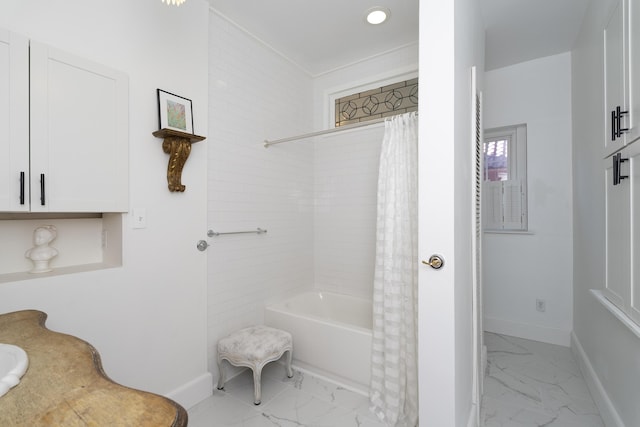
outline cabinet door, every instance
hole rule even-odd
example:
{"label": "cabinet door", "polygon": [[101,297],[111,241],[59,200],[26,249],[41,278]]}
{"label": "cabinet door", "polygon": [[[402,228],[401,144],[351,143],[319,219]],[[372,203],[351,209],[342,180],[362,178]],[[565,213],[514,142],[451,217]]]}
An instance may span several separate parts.
{"label": "cabinet door", "polygon": [[629,56],[628,63],[628,81],[629,87],[628,91],[629,97],[628,101],[629,109],[629,115],[626,122],[629,129],[627,136],[627,142],[634,141],[640,137],[640,0],[629,0],[628,7],[628,12],[629,18],[627,22],[629,30],[628,43],[628,52]]}
{"label": "cabinet door", "polygon": [[[636,323],[640,324],[640,140],[629,145],[622,153],[622,158],[627,158],[629,179],[628,180],[630,198],[630,210],[629,214],[631,223],[629,231],[631,242],[631,255],[630,274],[631,284],[629,300],[628,314]],[[627,172],[623,166],[623,173]]]}
{"label": "cabinet door", "polygon": [[31,42],[30,67],[31,89],[30,95],[31,115],[31,212],[123,212],[128,210],[128,78],[123,73],[39,43]]}
{"label": "cabinet door", "polygon": [[[604,59],[605,87],[604,99],[605,129],[605,157],[621,148],[624,144],[625,135],[618,137],[613,134],[615,127],[612,113],[619,107],[622,111],[626,111],[625,97],[624,46],[625,25],[624,24],[625,0],[616,0],[604,29]],[[624,118],[621,123],[626,123]]]}
{"label": "cabinet door", "polygon": [[611,301],[622,309],[628,300],[630,281],[630,237],[629,233],[630,211],[630,198],[628,178],[617,185],[613,185],[613,157],[609,157],[605,161],[605,198],[606,238],[605,244],[606,270],[604,295]]}
{"label": "cabinet door", "polygon": [[0,30],[0,130],[0,147],[1,151],[0,160],[0,211],[10,211],[17,212],[29,210],[29,103],[29,71],[28,42],[26,38],[4,30]]}
{"label": "cabinet door", "polygon": [[606,202],[606,284],[604,292],[605,296],[636,322],[640,324],[640,176],[640,143],[632,143],[620,152],[621,158],[620,175],[626,178],[620,180],[618,185],[613,186],[613,157],[605,160]]}

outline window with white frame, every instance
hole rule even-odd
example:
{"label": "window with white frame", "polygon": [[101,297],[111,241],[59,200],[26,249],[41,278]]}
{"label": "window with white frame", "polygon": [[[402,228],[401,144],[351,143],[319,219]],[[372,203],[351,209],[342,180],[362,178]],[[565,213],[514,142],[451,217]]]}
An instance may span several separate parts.
{"label": "window with white frame", "polygon": [[526,168],[526,124],[485,130],[483,148],[483,206],[484,230],[489,231],[526,231],[528,227],[527,220],[527,191]]}

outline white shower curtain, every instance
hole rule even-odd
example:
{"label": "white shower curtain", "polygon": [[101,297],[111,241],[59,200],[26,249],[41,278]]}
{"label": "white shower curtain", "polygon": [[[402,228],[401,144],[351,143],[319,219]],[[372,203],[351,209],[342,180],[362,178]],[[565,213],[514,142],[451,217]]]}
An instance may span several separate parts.
{"label": "white shower curtain", "polygon": [[418,423],[417,297],[418,219],[418,171],[417,167],[418,147],[418,119],[416,113],[407,113],[386,120],[384,137],[381,150],[378,185],[376,255],[373,301],[373,336],[370,399],[373,411],[389,426],[416,427]]}

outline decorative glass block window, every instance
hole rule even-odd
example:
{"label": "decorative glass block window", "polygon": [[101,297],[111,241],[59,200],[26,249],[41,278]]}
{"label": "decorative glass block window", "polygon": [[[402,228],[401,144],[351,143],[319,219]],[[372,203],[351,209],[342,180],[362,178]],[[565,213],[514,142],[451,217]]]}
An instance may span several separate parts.
{"label": "decorative glass block window", "polygon": [[418,78],[412,79],[370,90],[342,97],[335,100],[335,127],[372,120],[418,110]]}
{"label": "decorative glass block window", "polygon": [[526,145],[526,124],[501,128],[486,130],[483,147],[483,214],[485,230],[499,230],[526,231],[528,227],[527,212]]}

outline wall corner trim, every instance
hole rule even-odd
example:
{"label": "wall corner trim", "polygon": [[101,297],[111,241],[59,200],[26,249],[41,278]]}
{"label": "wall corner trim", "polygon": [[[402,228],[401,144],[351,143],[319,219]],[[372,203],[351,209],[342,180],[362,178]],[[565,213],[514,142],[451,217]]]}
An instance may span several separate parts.
{"label": "wall corner trim", "polygon": [[574,331],[571,331],[571,349],[573,354],[576,359],[587,384],[589,390],[600,412],[600,414],[606,426],[611,427],[626,427],[616,410],[614,405],[598,377],[586,353]]}

